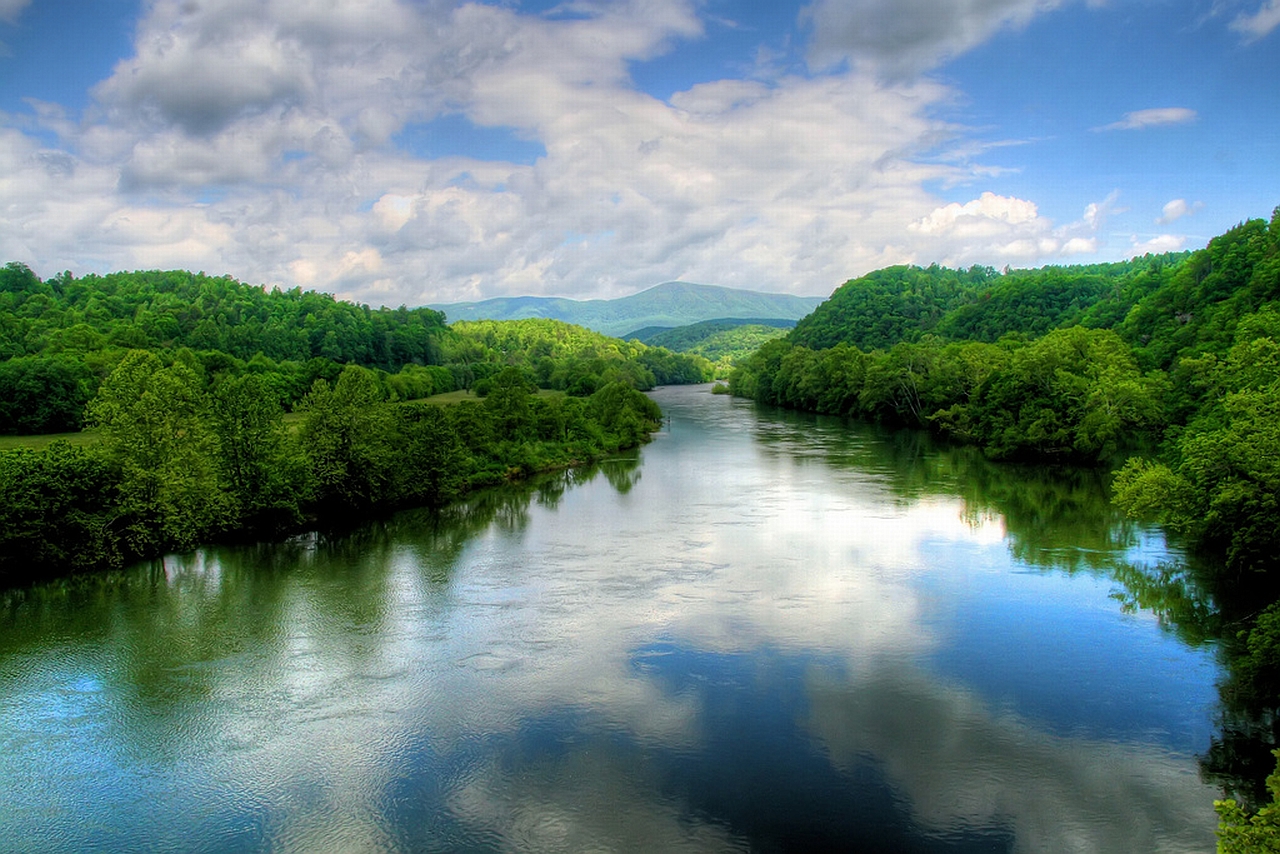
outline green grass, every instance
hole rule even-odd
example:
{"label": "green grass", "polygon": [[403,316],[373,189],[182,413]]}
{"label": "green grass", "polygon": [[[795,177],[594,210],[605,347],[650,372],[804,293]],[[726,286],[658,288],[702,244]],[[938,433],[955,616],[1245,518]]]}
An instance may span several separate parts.
{"label": "green grass", "polygon": [[98,434],[86,431],[69,433],[53,434],[43,434],[19,436],[8,435],[0,436],[0,451],[22,448],[29,448],[37,450],[42,450],[55,441],[64,440],[73,445],[87,445],[98,441]]}
{"label": "green grass", "polygon": [[[484,400],[467,389],[434,395],[417,401],[406,401],[410,402],[423,402],[441,405],[449,405],[467,401],[474,401],[478,402]],[[537,397],[548,398],[557,398],[564,397],[566,392],[557,390],[539,389],[536,394]]]}

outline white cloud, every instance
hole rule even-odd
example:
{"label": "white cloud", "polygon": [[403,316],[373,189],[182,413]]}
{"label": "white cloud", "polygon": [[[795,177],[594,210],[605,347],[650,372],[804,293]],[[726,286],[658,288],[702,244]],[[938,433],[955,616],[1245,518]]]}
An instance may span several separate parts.
{"label": "white cloud", "polygon": [[1038,217],[1038,212],[1035,204],[1024,200],[999,196],[986,191],[980,198],[961,205],[953,203],[934,211],[914,226],[920,231],[929,234],[953,231],[963,219],[973,223],[986,222],[993,223],[997,222],[1018,225],[1035,221]]}
{"label": "white cloud", "polygon": [[1268,0],[1253,15],[1242,14],[1230,23],[1231,29],[1242,33],[1246,42],[1252,42],[1267,36],[1280,25],[1280,0]]}
{"label": "white cloud", "polygon": [[1131,238],[1131,255],[1136,257],[1147,254],[1160,254],[1179,251],[1186,245],[1186,237],[1167,234],[1162,234],[1146,240],[1141,240],[1136,235]]}
{"label": "white cloud", "polygon": [[[157,0],[137,27],[136,52],[94,89],[95,104],[76,122],[55,105],[36,105],[38,128],[62,141],[54,150],[13,129],[3,138],[15,167],[0,182],[0,258],[23,260],[42,272],[189,266],[274,285],[315,287],[374,304],[444,302],[516,292],[583,297],[618,296],[671,278],[818,295],[867,270],[900,262],[1029,263],[1087,250],[1088,228],[1057,228],[1028,201],[988,195],[962,206],[941,206],[925,186],[960,186],[1001,171],[973,160],[981,153],[959,128],[932,117],[935,106],[953,101],[955,92],[929,79],[888,81],[859,67],[823,75],[712,80],[660,100],[636,90],[628,74],[631,61],[658,58],[676,40],[701,38],[702,25],[688,0],[647,0],[574,6],[575,15],[542,17],[503,6],[370,0],[331,8],[297,0]],[[546,151],[530,164],[452,156],[426,159],[395,148],[397,133],[449,112],[479,127],[504,128]],[[1012,2],[952,9],[972,23],[970,39],[1049,6]],[[821,4],[810,7],[813,20],[835,12]]]}
{"label": "white cloud", "polygon": [[1203,203],[1198,201],[1190,205],[1185,199],[1178,198],[1168,202],[1163,206],[1161,216],[1154,221],[1158,224],[1169,224],[1185,216],[1192,215],[1202,207]]}
{"label": "white cloud", "polygon": [[1096,232],[1102,228],[1109,217],[1124,210],[1118,207],[1119,191],[1114,189],[1102,202],[1092,203],[1087,205],[1083,214],[1083,220],[1091,231]]}
{"label": "white cloud", "polygon": [[1104,201],[1087,205],[1080,221],[1057,227],[1053,221],[1041,215],[1034,202],[985,192],[979,198],[962,204],[954,203],[938,208],[907,226],[910,232],[934,238],[933,247],[942,263],[954,266],[988,263],[996,260],[1018,265],[1029,265],[1068,256],[1097,253],[1099,246],[1098,234],[1109,216],[1117,211],[1118,192],[1112,192]]}
{"label": "white cloud", "polygon": [[985,42],[1001,29],[1024,26],[1036,16],[1061,6],[1062,0],[815,0],[802,13],[814,31],[809,60],[815,67],[827,67],[849,59],[853,64],[866,63],[895,76],[919,73]]}
{"label": "white cloud", "polygon": [[21,13],[30,2],[30,0],[0,0],[0,20],[9,23],[15,23],[18,19]]}
{"label": "white cloud", "polygon": [[1198,115],[1193,109],[1177,107],[1145,109],[1126,113],[1121,121],[1094,128],[1095,131],[1123,130],[1140,130],[1152,127],[1181,124],[1192,122],[1197,119]]}

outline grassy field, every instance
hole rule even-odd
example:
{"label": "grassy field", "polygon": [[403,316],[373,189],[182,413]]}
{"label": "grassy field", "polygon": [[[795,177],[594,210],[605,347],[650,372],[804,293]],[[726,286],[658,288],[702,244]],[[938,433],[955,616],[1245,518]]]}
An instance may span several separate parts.
{"label": "grassy field", "polygon": [[[406,401],[410,402],[424,402],[443,405],[454,404],[465,401],[479,401],[484,400],[469,391],[463,390],[434,395],[417,401]],[[565,391],[542,389],[538,389],[536,396],[544,398],[560,398],[566,395]]]}
{"label": "grassy field", "polygon": [[0,436],[0,451],[22,448],[29,448],[40,450],[57,440],[64,440],[73,445],[87,445],[97,441],[98,435],[93,432],[76,432],[74,433],[48,434],[17,436]]}

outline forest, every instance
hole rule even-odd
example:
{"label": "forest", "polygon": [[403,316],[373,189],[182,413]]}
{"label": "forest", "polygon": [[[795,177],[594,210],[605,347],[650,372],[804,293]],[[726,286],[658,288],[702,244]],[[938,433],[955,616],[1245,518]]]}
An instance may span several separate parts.
{"label": "forest", "polygon": [[[6,586],[60,572],[102,568],[215,539],[280,533],[319,519],[409,505],[439,505],[477,487],[523,478],[539,471],[577,465],[640,443],[660,424],[661,412],[641,391],[660,383],[701,382],[712,378],[706,359],[615,339],[558,321],[534,320],[446,324],[443,314],[427,309],[370,309],[313,292],[268,290],[235,281],[184,272],[143,272],[40,280],[28,267],[11,262],[0,273],[0,434],[70,434],[42,449],[20,445],[0,452],[0,583]],[[422,399],[449,392],[468,392],[447,405]]]}
{"label": "forest", "polygon": [[848,282],[785,337],[767,343],[741,364],[729,380],[732,393],[775,405],[930,430],[952,440],[981,447],[992,459],[1119,466],[1114,485],[1116,503],[1135,516],[1157,520],[1185,537],[1192,546],[1222,555],[1227,572],[1266,578],[1274,564],[1280,471],[1280,219],[1278,208],[1270,221],[1248,220],[1195,252],[1137,258],[1123,263],[1013,271],[904,267],[887,268]]}
{"label": "forest", "polygon": [[678,353],[686,353],[701,356],[713,363],[716,378],[727,378],[739,361],[743,360],[766,343],[785,334],[796,324],[788,320],[764,319],[723,319],[704,321],[677,327],[651,327],[635,331],[631,336],[648,345],[662,347]]}

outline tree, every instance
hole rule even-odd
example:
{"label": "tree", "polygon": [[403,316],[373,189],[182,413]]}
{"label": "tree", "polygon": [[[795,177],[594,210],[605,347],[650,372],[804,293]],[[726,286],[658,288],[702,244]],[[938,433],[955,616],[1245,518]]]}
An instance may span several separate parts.
{"label": "tree", "polygon": [[464,473],[468,466],[468,456],[446,410],[442,406],[426,403],[405,404],[397,408],[397,456],[395,493],[398,501],[439,505],[456,496],[462,488]]}
{"label": "tree", "polygon": [[85,406],[93,394],[96,379],[83,361],[71,358],[34,356],[16,358],[0,363],[0,433],[34,434],[78,431],[82,426]]}
{"label": "tree", "polygon": [[296,443],[292,442],[283,423],[283,412],[272,389],[259,374],[247,374],[225,379],[215,387],[209,421],[217,439],[222,479],[236,503],[242,521],[283,527],[301,520],[300,506],[306,493],[306,467]]}
{"label": "tree", "polygon": [[1202,407],[1196,419],[1179,435],[1166,461],[1132,460],[1116,475],[1116,502],[1132,516],[1154,518],[1191,537],[1199,545],[1220,549],[1225,553],[1228,565],[1235,569],[1269,570],[1280,542],[1274,522],[1280,514],[1280,344],[1270,335],[1253,336],[1276,327],[1277,316],[1272,312],[1262,312],[1241,322],[1239,339],[1223,361],[1207,361],[1204,383],[1215,390],[1213,402]]}
{"label": "tree", "polygon": [[209,401],[194,371],[181,361],[166,367],[154,353],[132,350],[105,381],[89,407],[89,421],[101,431],[108,454],[120,468],[119,519],[128,548],[140,553],[153,553],[161,548],[190,546],[223,529],[233,520],[232,506],[220,482],[218,444],[209,424]]}
{"label": "tree", "polygon": [[[1256,814],[1251,815],[1235,800],[1227,799],[1216,801],[1215,806],[1219,819],[1217,854],[1280,854],[1280,763],[1276,770],[1268,777],[1266,784],[1272,798],[1271,802],[1261,807]],[[1280,761],[1280,751],[1273,751],[1273,755]]]}
{"label": "tree", "polygon": [[508,366],[486,381],[488,390],[483,404],[491,417],[498,437],[505,440],[517,440],[530,424],[530,399],[538,389],[532,379],[522,370],[513,366]]}
{"label": "tree", "polygon": [[26,579],[40,569],[77,570],[119,564],[124,557],[109,527],[117,496],[118,472],[105,455],[96,449],[76,447],[59,440],[42,451],[25,448],[0,453],[0,586]]}
{"label": "tree", "polygon": [[323,379],[317,379],[302,406],[305,415],[299,434],[320,502],[358,508],[367,508],[388,498],[395,462],[391,447],[392,417],[377,378],[372,372],[354,365],[347,365],[331,388]]}

